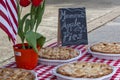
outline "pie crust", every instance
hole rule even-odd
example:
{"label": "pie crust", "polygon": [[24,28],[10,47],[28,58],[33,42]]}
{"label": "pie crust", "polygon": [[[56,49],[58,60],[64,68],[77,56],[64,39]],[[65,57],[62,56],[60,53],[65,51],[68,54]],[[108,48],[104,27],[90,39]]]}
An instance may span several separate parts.
{"label": "pie crust", "polygon": [[94,52],[97,52],[109,54],[120,54],[120,43],[111,43],[105,42],[101,42],[96,44],[95,44],[90,47],[90,50]]}
{"label": "pie crust", "polygon": [[61,66],[57,68],[57,73],[61,74],[65,76],[77,78],[98,78],[109,74],[113,72],[113,71],[112,67],[106,64],[98,63],[83,62],[76,62],[72,63],[69,63]]}
{"label": "pie crust", "polygon": [[35,80],[35,75],[29,71],[23,69],[9,68],[1,68],[0,71],[0,80]]}
{"label": "pie crust", "polygon": [[71,48],[63,47],[53,47],[55,48],[49,47],[45,47],[47,48],[42,48],[39,53],[39,57],[45,59],[58,60],[65,60],[73,58],[78,56],[79,55],[78,51],[75,50]]}

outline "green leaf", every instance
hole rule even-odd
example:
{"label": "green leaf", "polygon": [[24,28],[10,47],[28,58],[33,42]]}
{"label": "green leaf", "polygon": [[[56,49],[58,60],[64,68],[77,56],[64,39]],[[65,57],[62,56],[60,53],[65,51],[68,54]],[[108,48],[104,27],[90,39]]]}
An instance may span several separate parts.
{"label": "green leaf", "polygon": [[33,26],[32,30],[34,27],[36,22],[36,18],[37,12],[38,7],[36,7],[32,5],[31,8],[31,12],[30,10],[31,16],[30,15],[31,22],[31,26]]}
{"label": "green leaf", "polygon": [[42,18],[45,8],[45,0],[44,1],[42,6],[41,4],[37,10],[37,16],[36,17],[37,21],[35,31],[36,31],[38,27],[41,22]]}
{"label": "green leaf", "polygon": [[28,14],[27,14],[20,20],[19,21],[18,34],[20,36],[22,43],[24,43],[25,37],[23,29],[24,28],[24,24],[27,18],[30,14],[29,12]]}
{"label": "green leaf", "polygon": [[22,18],[21,23],[22,27],[23,26],[25,22],[25,21],[30,14],[31,13],[28,13]]}
{"label": "green leaf", "polygon": [[33,30],[35,26],[34,25],[34,21],[36,20],[32,19],[31,18],[30,25],[30,30]]}
{"label": "green leaf", "polygon": [[30,28],[30,24],[31,22],[28,18],[25,23],[26,23],[24,29],[25,34]]}
{"label": "green leaf", "polygon": [[[19,25],[18,30],[18,34],[21,39],[22,43],[23,43],[25,38],[23,30],[23,26]],[[20,24],[20,23],[19,22],[19,24]]]}
{"label": "green leaf", "polygon": [[26,40],[31,47],[37,52],[38,52],[37,47],[38,44],[41,48],[44,44],[46,39],[43,35],[39,34],[41,33],[36,33],[32,31],[28,31],[30,32],[27,32],[25,38],[26,36]]}
{"label": "green leaf", "polygon": [[37,41],[36,37],[36,33],[32,31],[28,31],[25,36],[26,38],[26,40],[31,47],[37,52],[38,52],[37,48],[37,44],[36,39]]}
{"label": "green leaf", "polygon": [[36,33],[37,43],[41,48],[44,44],[46,39],[43,35],[39,34],[41,33]]}

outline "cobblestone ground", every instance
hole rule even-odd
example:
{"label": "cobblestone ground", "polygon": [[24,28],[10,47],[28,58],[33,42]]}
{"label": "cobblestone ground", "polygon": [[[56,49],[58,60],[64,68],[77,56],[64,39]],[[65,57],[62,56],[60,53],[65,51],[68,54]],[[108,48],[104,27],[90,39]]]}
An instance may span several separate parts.
{"label": "cobblestone ground", "polygon": [[[57,37],[57,28],[58,24],[57,26],[58,20],[58,10],[59,8],[72,7],[86,7],[86,11],[87,21],[88,23],[97,19],[98,19],[103,16],[108,14],[112,11],[118,7],[119,7],[120,3],[120,0],[96,0],[98,1],[94,0],[73,0],[75,1],[67,0],[47,0],[46,8],[45,13],[43,17],[42,23],[41,23],[39,27],[38,32],[42,33],[45,37],[46,35],[47,41],[52,40],[52,39]],[[4,63],[2,64],[3,61],[7,59],[9,59],[7,60],[7,62],[10,62],[8,60],[14,60],[15,59],[10,59],[8,58],[10,58],[14,55],[12,47],[12,43],[8,41],[7,35],[1,30],[0,31],[0,46],[1,44],[0,49],[0,65],[6,64]],[[26,13],[28,9],[29,11],[29,8],[26,8],[25,11]],[[19,38],[18,41],[19,43]]]}

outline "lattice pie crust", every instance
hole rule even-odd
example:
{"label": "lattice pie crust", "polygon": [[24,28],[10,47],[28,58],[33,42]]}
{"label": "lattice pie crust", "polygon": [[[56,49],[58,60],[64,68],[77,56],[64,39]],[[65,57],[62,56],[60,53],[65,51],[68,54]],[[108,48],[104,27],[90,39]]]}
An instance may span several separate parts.
{"label": "lattice pie crust", "polygon": [[110,43],[106,42],[103,42],[95,44],[90,47],[91,51],[104,53],[113,54],[120,54],[120,43]]}
{"label": "lattice pie crust", "polygon": [[16,69],[12,68],[1,68],[0,71],[0,80],[35,80],[35,76],[29,71],[22,69],[18,69],[14,68]]}
{"label": "lattice pie crust", "polygon": [[108,66],[110,65],[100,63],[96,63],[84,62],[75,62],[73,63],[69,63],[59,67],[58,69],[57,67],[57,73],[61,74],[65,76],[68,76],[76,78],[98,78],[109,74],[112,73],[113,69],[112,71],[112,67]]}
{"label": "lattice pie crust", "polygon": [[50,48],[52,47],[48,47],[41,49],[39,53],[39,55],[41,58],[55,60],[65,60],[73,58],[79,55],[78,51],[75,50],[71,48],[63,47],[58,47]]}

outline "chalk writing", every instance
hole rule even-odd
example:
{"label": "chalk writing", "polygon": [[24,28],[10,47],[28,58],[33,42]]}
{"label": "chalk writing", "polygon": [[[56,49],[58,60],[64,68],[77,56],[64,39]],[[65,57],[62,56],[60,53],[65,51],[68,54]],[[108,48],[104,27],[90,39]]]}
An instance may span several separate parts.
{"label": "chalk writing", "polygon": [[61,35],[62,43],[63,47],[65,45],[73,45],[86,44],[88,43],[87,36],[86,20],[85,9],[86,8],[61,8],[63,9],[59,9],[60,24],[61,30]]}

